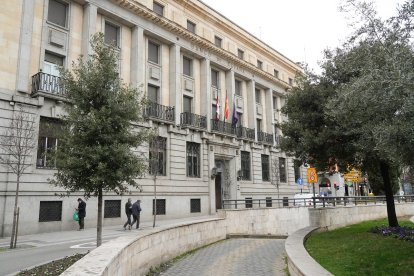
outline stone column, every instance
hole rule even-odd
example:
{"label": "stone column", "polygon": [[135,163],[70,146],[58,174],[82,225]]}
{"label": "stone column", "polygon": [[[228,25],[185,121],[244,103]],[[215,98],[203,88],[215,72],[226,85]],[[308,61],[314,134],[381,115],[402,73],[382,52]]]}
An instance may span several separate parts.
{"label": "stone column", "polygon": [[88,57],[93,52],[90,44],[90,40],[92,36],[96,33],[97,9],[95,5],[91,3],[87,3],[84,7],[83,23],[82,30],[82,53],[84,57]]}
{"label": "stone column", "polygon": [[200,105],[201,114],[199,115],[206,116],[207,120],[207,130],[211,129],[210,123],[211,125],[212,113],[212,105],[211,82],[211,75],[210,60],[206,59],[202,59],[201,62],[200,86],[201,87],[200,92],[200,100],[201,107]]}
{"label": "stone column", "polygon": [[30,0],[24,0],[22,3],[22,8],[21,27],[19,48],[18,57],[17,67],[16,84],[16,90],[20,92],[30,93],[29,86],[30,79],[29,72],[31,60],[32,38],[34,20],[35,4],[36,1]]}
{"label": "stone column", "polygon": [[[145,56],[145,49],[146,49],[145,45],[144,32],[143,28],[136,26],[132,27],[131,50],[131,62],[130,66],[131,74],[131,84],[134,88],[145,84],[145,69],[146,65]],[[147,87],[143,87],[144,92]]]}
{"label": "stone column", "polygon": [[181,84],[182,72],[181,68],[182,66],[180,50],[180,46],[175,44],[170,47],[169,73],[170,85],[169,89],[170,91],[170,106],[175,106],[175,125],[180,125],[180,116],[182,108],[182,93]]}

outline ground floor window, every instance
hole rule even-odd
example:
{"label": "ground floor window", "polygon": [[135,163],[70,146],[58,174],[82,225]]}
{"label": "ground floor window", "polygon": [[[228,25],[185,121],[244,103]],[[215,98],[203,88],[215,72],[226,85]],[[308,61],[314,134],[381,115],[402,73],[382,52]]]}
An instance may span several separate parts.
{"label": "ground floor window", "polygon": [[190,177],[200,177],[200,144],[191,142],[187,142],[186,154],[187,156],[187,176]]}
{"label": "ground floor window", "polygon": [[261,155],[262,173],[262,181],[269,181],[269,156],[267,155]]}
{"label": "ground floor window", "polygon": [[156,214],[159,215],[165,215],[166,213],[166,200],[164,199],[157,199],[156,202],[156,209],[155,206],[155,199],[153,199],[153,205],[152,203],[153,208],[152,212],[153,216],[155,213],[155,208],[156,210]]}
{"label": "ground floor window", "polygon": [[39,216],[39,222],[43,222],[60,221],[62,220],[62,201],[40,201]]}
{"label": "ground floor window", "polygon": [[253,200],[250,196],[249,198],[245,198],[245,208],[253,208]]}
{"label": "ground floor window", "polygon": [[201,200],[199,199],[190,199],[190,213],[200,213],[201,211]]}
{"label": "ground floor window", "polygon": [[250,180],[250,153],[245,151],[242,151],[241,154],[241,164],[242,176],[242,180]]}
{"label": "ground floor window", "polygon": [[104,203],[104,218],[116,218],[121,217],[121,200],[105,200]]}

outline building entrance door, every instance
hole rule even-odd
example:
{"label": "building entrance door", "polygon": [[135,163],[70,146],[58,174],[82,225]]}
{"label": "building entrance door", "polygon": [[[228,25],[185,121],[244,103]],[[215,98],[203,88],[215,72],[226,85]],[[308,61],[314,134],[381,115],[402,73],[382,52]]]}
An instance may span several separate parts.
{"label": "building entrance door", "polygon": [[222,180],[222,174],[220,173],[218,173],[215,178],[215,190],[216,206],[216,210],[221,209],[222,209],[222,183],[221,178]]}

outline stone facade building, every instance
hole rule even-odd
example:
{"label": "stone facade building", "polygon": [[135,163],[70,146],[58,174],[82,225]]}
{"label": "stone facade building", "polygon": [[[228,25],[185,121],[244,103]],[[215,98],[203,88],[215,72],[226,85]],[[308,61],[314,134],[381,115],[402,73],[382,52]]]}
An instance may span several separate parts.
{"label": "stone facade building", "polygon": [[[159,128],[160,146],[155,150],[143,147],[140,151],[158,155],[161,165],[158,180],[158,218],[163,219],[211,214],[220,208],[234,208],[225,199],[237,199],[239,204],[248,207],[257,202],[253,199],[268,199],[261,204],[272,205],[272,199],[290,197],[300,189],[294,182],[301,174],[301,168],[294,166],[293,161],[277,148],[280,133],[275,124],[286,119],[279,111],[300,67],[278,52],[199,0],[18,0],[2,2],[0,41],[0,110],[1,118],[0,131],[4,131],[19,106],[36,116],[38,146],[32,157],[32,163],[23,176],[20,188],[20,234],[69,229],[75,229],[76,225],[72,220],[72,212],[77,205],[76,198],[82,195],[81,191],[63,199],[55,195],[64,192],[61,188],[52,186],[47,182],[54,174],[53,159],[47,157],[47,148],[59,147],[59,140],[48,128],[59,123],[59,117],[64,113],[65,95],[59,84],[58,66],[69,67],[79,56],[91,54],[90,37],[97,32],[104,33],[105,41],[116,45],[120,54],[119,71],[124,82],[141,88],[152,102],[147,110],[148,121],[146,126]],[[143,221],[151,219],[153,208],[153,183],[150,175],[140,180],[142,191],[132,189],[129,195],[104,194],[104,225],[120,224],[124,217],[123,207],[128,197],[141,199]],[[0,236],[10,236],[16,183],[15,175],[0,167]],[[96,200],[92,198],[87,201],[86,227],[96,225]],[[231,125],[234,107],[238,116],[237,126]],[[229,117],[224,119],[224,108],[228,101]]]}

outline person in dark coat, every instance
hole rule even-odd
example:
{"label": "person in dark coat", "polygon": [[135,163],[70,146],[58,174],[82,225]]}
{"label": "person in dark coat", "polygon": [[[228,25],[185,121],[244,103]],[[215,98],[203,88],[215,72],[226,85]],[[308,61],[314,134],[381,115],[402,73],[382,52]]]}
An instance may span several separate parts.
{"label": "person in dark coat", "polygon": [[139,227],[140,219],[141,206],[140,208],[140,200],[137,200],[132,206],[132,210],[133,220],[131,226],[132,227],[136,221],[137,225],[136,223],[136,229],[140,228]]}
{"label": "person in dark coat", "polygon": [[78,211],[79,222],[78,220],[79,226],[79,230],[83,230],[84,228],[84,219],[86,216],[86,203],[80,198],[78,198],[78,208],[75,209]]}
{"label": "person in dark coat", "polygon": [[131,223],[132,207],[131,198],[128,198],[128,200],[126,204],[125,205],[125,212],[127,217],[127,221],[125,223],[123,227],[125,231],[126,229],[127,224],[130,231],[131,229]]}

